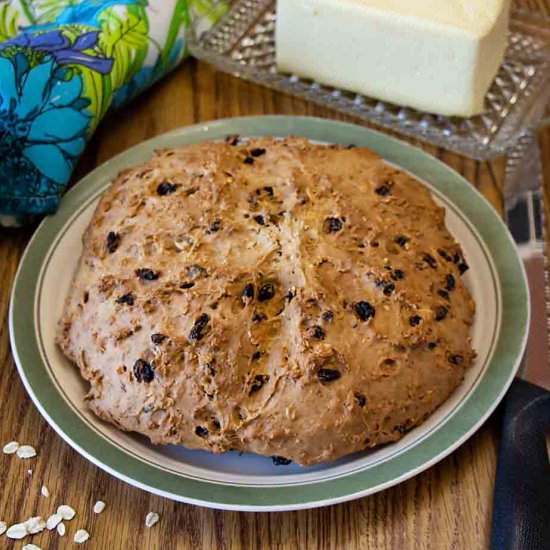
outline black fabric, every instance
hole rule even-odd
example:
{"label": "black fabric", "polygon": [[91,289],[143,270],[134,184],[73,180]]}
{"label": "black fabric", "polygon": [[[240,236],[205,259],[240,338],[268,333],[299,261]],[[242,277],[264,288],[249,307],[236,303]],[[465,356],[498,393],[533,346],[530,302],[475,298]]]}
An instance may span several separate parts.
{"label": "black fabric", "polygon": [[491,550],[550,550],[550,466],[546,442],[546,435],[550,429],[550,393],[542,388],[516,378],[505,400],[502,435],[500,444],[495,485],[491,545]]}

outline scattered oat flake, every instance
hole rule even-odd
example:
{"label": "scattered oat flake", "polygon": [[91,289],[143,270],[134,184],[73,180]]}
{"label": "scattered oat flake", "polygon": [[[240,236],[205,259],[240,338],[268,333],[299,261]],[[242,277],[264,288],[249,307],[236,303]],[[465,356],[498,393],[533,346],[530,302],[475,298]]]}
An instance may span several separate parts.
{"label": "scattered oat flake", "polygon": [[149,512],[146,517],[145,520],[145,526],[149,528],[155,525],[159,520],[159,516],[157,513],[153,512]]}
{"label": "scattered oat flake", "polygon": [[36,451],[33,446],[27,445],[22,445],[17,448],[16,453],[19,458],[24,459],[31,458],[36,456]]}
{"label": "scattered oat flake", "polygon": [[71,506],[67,505],[60,505],[57,510],[57,514],[59,514],[63,520],[69,520],[73,519],[76,513],[74,509]]}
{"label": "scattered oat flake", "polygon": [[27,544],[22,547],[22,550],[41,550],[41,548],[40,547],[33,544]]}
{"label": "scattered oat flake", "polygon": [[64,536],[66,531],[65,524],[61,522],[57,526],[57,532],[60,537]]}
{"label": "scattered oat flake", "polygon": [[102,513],[105,508],[105,502],[104,502],[100,500],[94,504],[93,511],[94,513],[98,514]]}
{"label": "scattered oat flake", "polygon": [[7,530],[7,526],[6,522],[0,521],[0,535],[1,535]]}
{"label": "scattered oat flake", "polygon": [[21,539],[28,535],[28,531],[27,527],[25,523],[18,523],[20,524],[15,524],[9,527],[6,533],[6,537],[13,539]]}
{"label": "scattered oat flake", "polygon": [[25,523],[29,534],[34,534],[42,532],[46,527],[46,523],[40,515],[36,517],[32,517],[28,519]]}
{"label": "scattered oat flake", "polygon": [[81,544],[85,542],[90,538],[90,534],[85,530],[84,529],[80,529],[75,532],[74,539],[73,539],[75,543]]}
{"label": "scattered oat flake", "polygon": [[41,494],[46,498],[48,498],[50,495],[50,493],[48,489],[45,485],[42,485],[41,490]]}
{"label": "scattered oat flake", "polygon": [[17,451],[19,447],[19,443],[16,441],[12,441],[3,446],[3,453],[6,454],[13,454]]}
{"label": "scattered oat flake", "polygon": [[54,529],[61,523],[62,519],[61,515],[55,513],[48,517],[46,524],[46,526],[48,530],[52,530]]}

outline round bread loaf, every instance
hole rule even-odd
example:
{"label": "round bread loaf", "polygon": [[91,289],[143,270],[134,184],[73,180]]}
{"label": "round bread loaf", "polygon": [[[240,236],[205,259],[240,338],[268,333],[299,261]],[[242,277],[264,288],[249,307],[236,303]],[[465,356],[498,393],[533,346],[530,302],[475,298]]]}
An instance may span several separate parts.
{"label": "round bread loaf", "polygon": [[84,249],[60,325],[58,343],[89,383],[88,403],[96,414],[122,429],[147,435],[154,443],[173,444],[219,453],[232,449],[272,456],[277,463],[317,464],[397,439],[428,416],[456,388],[474,357],[470,336],[475,306],[460,276],[468,269],[460,247],[445,227],[445,214],[424,186],[364,148],[316,145],[299,138],[261,138],[242,143],[233,137],[223,142],[199,144],[159,151],[144,165],[123,171],[103,195],[84,238]]}

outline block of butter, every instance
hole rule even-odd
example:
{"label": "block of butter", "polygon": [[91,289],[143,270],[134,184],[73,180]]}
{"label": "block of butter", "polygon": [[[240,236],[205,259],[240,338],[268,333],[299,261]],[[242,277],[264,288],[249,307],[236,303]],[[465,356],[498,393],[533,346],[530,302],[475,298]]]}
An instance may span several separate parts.
{"label": "block of butter", "polygon": [[507,42],[510,0],[277,0],[276,55],[278,69],[330,85],[419,110],[446,115],[471,116],[484,111],[484,97],[502,62]]}

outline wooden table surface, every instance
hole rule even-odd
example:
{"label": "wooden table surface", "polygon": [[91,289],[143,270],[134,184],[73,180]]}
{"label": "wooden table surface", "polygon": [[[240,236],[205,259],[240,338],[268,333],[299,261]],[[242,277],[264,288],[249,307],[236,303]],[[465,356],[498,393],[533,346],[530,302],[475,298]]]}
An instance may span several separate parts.
{"label": "wooden table surface", "polygon": [[[81,457],[59,438],[35,409],[18,378],[9,346],[7,317],[10,288],[19,260],[33,228],[14,230],[0,229],[0,443],[16,440],[34,445],[39,453],[36,458],[24,461],[0,454],[0,519],[10,524],[38,514],[46,516],[60,503],[70,503],[78,512],[77,518],[68,524],[67,536],[63,539],[47,531],[24,541],[36,543],[42,550],[74,547],[72,538],[76,528],[85,527],[92,537],[83,547],[91,549],[257,549],[261,548],[302,549],[394,549],[421,548],[469,550],[488,547],[498,434],[498,419],[494,416],[468,441],[446,459],[415,478],[375,495],[349,503],[308,511],[281,513],[241,513],[216,511],[173,502],[143,492],[111,477]],[[99,128],[78,166],[74,181],[114,155],[143,140],[178,127],[212,119],[253,114],[293,114],[345,119],[332,112],[217,72],[205,63],[187,60],[175,72],[123,110],[109,116]],[[504,159],[498,159],[489,163],[478,163],[432,147],[422,147],[460,172],[501,211]],[[539,133],[544,159],[545,187],[550,189],[550,129]],[[526,0],[516,3],[550,15],[550,0]],[[144,528],[144,517],[150,510],[160,513],[160,522],[151,529]],[[105,512],[97,517],[91,507],[98,498],[108,503]],[[22,548],[24,542],[9,542],[4,535],[0,540],[0,548]],[[42,484],[48,486],[51,496],[47,499],[39,494]]]}

